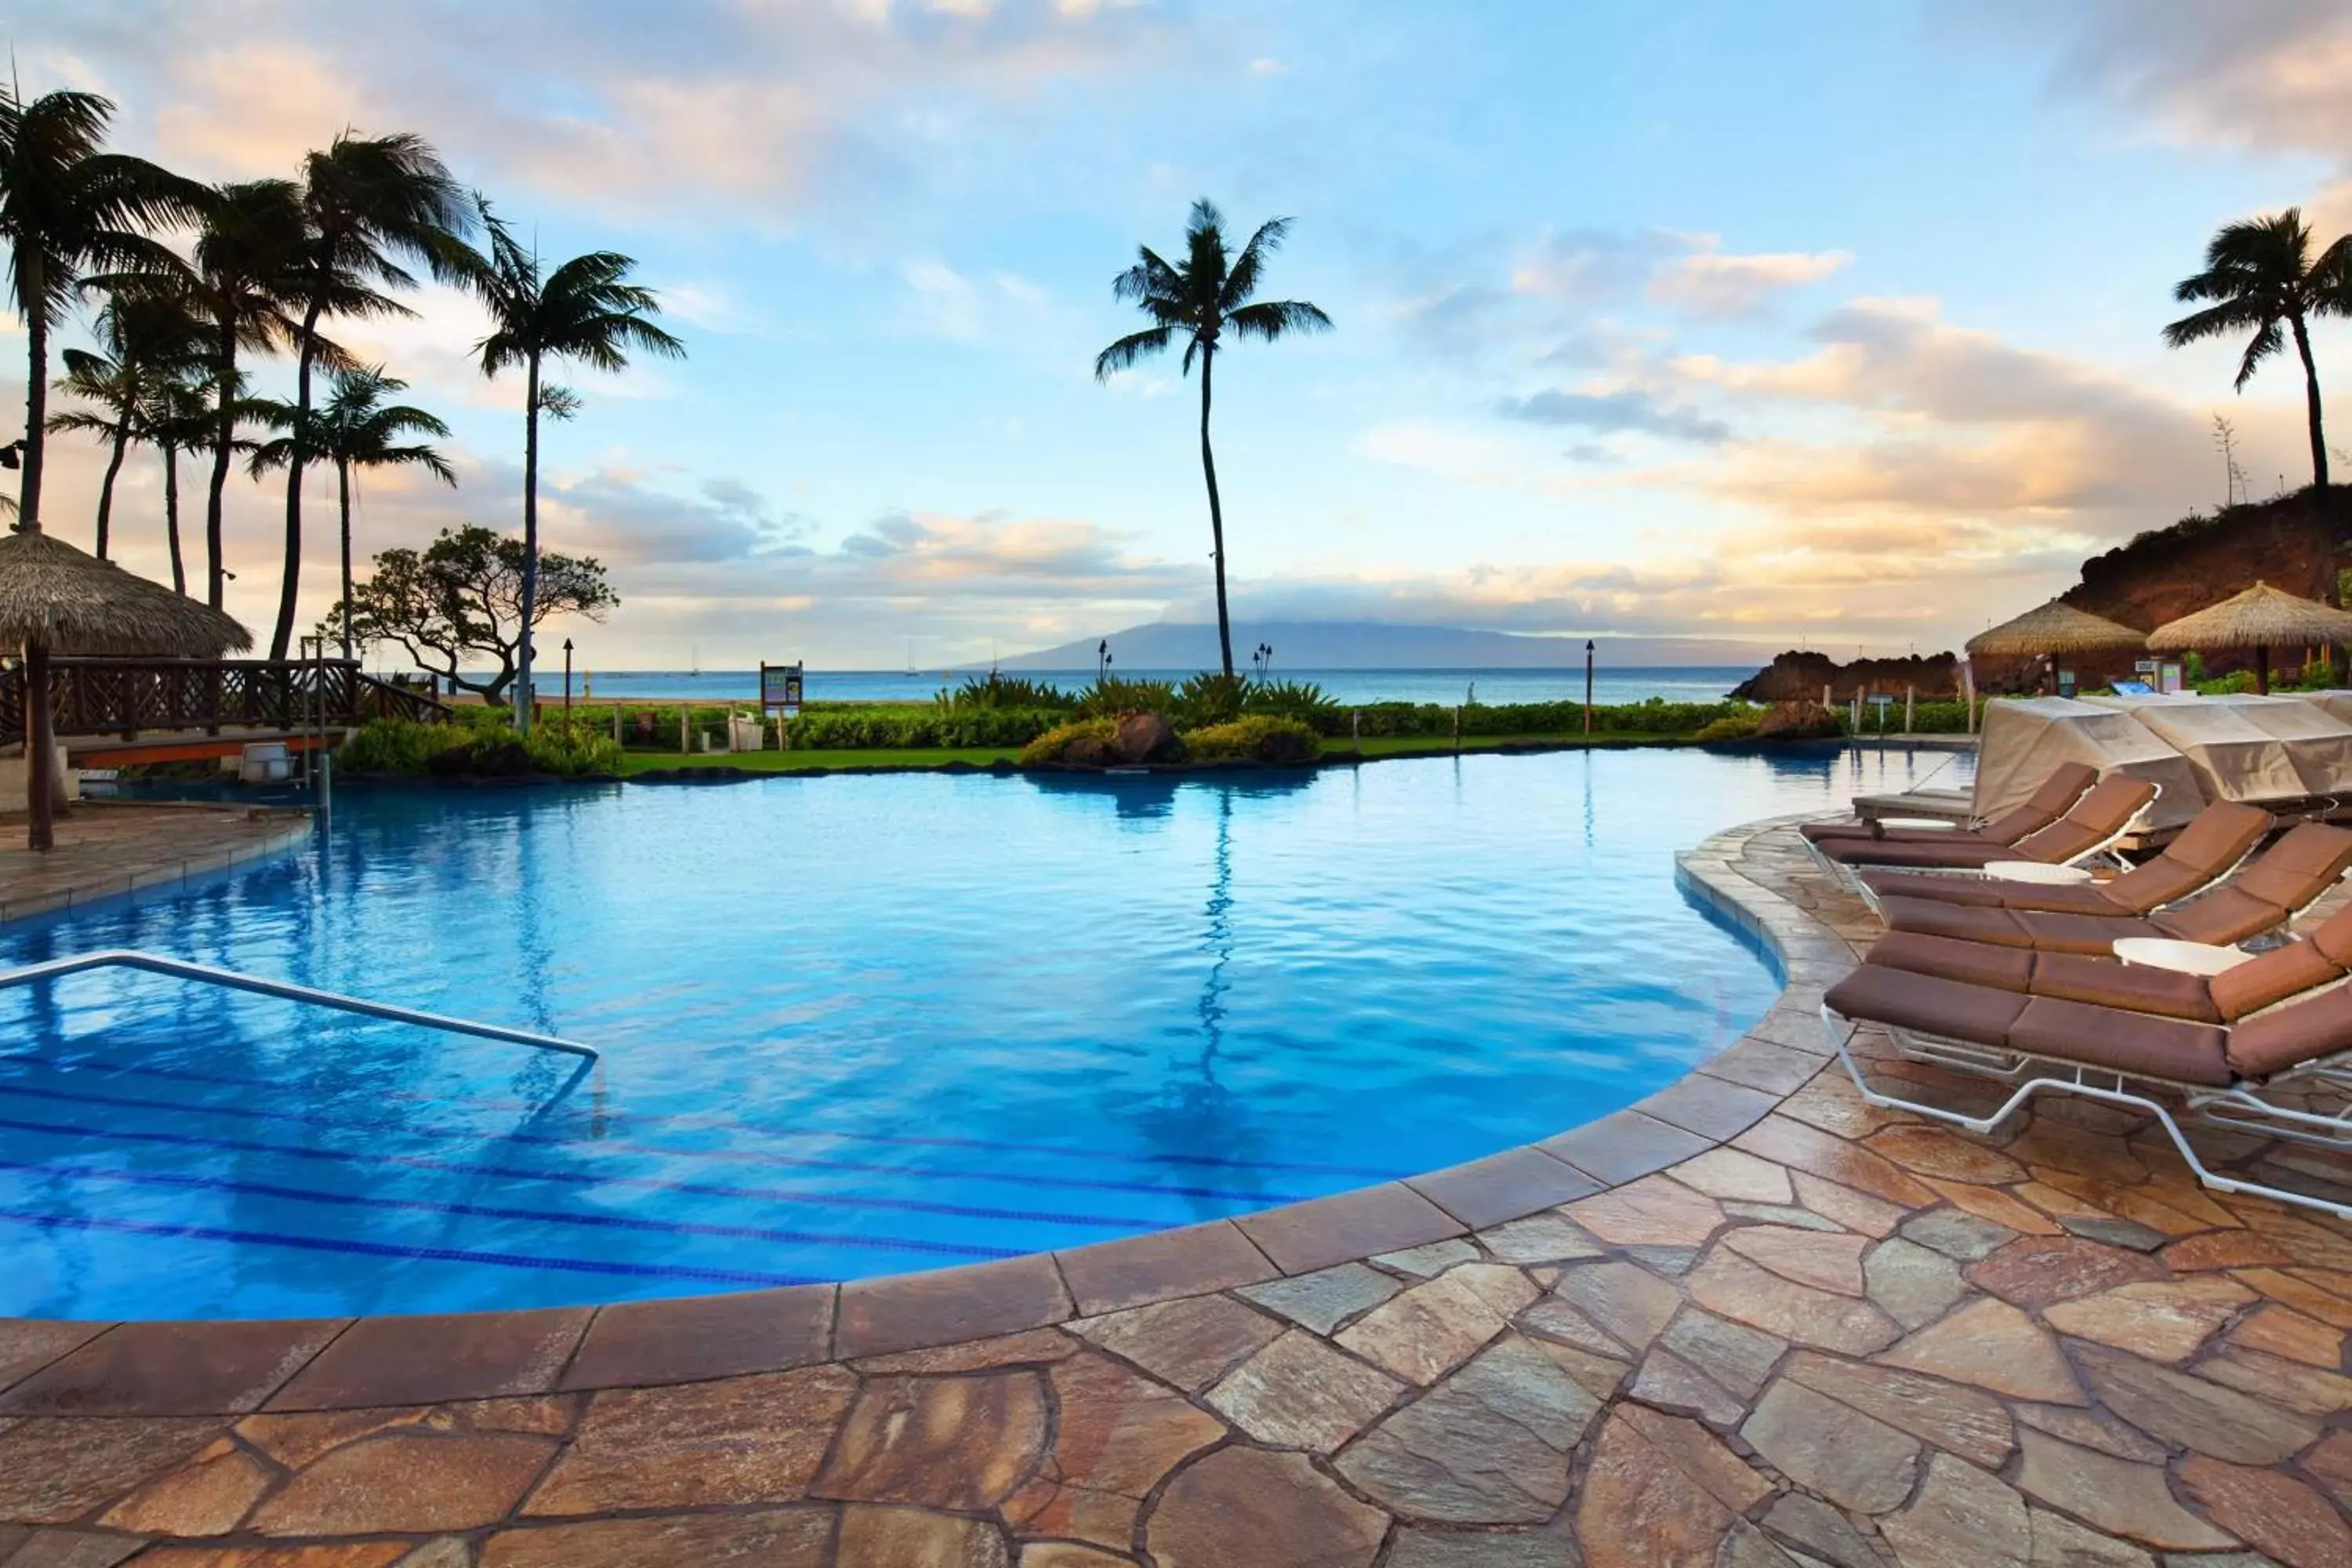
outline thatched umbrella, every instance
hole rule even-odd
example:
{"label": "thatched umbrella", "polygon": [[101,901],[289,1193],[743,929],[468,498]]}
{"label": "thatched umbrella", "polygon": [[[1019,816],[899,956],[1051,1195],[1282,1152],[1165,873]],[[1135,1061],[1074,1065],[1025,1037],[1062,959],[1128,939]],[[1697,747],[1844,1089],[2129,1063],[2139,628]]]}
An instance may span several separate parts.
{"label": "thatched umbrella", "polygon": [[2025,658],[2142,650],[2146,645],[2145,633],[2080,609],[2057,598],[1970,638],[1965,647],[1971,658]]}
{"label": "thatched umbrella", "polygon": [[227,650],[250,648],[253,640],[246,628],[223,613],[123,570],[42,532],[0,534],[0,645],[22,645],[25,665],[25,717],[30,849],[46,851],[52,847],[51,732],[49,708],[49,659],[53,649],[75,653],[215,658]]}
{"label": "thatched umbrella", "polygon": [[2275,589],[2258,580],[2256,585],[2218,604],[2159,626],[2148,638],[2148,647],[2160,651],[2231,647],[2254,649],[2257,691],[2268,693],[2271,647],[2352,643],[2352,614]]}
{"label": "thatched umbrella", "polygon": [[2055,599],[1976,636],[1965,645],[1970,657],[2027,657],[2136,650],[2146,647],[2146,634]]}

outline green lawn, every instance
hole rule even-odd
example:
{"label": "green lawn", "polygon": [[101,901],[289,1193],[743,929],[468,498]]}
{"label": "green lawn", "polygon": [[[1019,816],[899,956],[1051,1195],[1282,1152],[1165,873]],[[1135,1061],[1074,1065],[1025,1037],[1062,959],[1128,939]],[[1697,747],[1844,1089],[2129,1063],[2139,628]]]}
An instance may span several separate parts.
{"label": "green lawn", "polygon": [[[803,769],[879,769],[922,772],[957,762],[980,766],[1015,760],[1018,749],[960,748],[908,750],[809,750],[730,753],[628,752],[623,773],[630,775],[686,766],[732,767],[752,772],[775,772]],[[1493,752],[1507,746],[1551,746],[1661,744],[1688,738],[1644,732],[1465,737],[1460,749],[1466,752]],[[1327,752],[1343,753],[1358,748],[1366,759],[1449,753],[1455,748],[1450,737],[1411,736],[1407,737],[1366,737],[1355,748],[1345,739],[1327,742]]]}

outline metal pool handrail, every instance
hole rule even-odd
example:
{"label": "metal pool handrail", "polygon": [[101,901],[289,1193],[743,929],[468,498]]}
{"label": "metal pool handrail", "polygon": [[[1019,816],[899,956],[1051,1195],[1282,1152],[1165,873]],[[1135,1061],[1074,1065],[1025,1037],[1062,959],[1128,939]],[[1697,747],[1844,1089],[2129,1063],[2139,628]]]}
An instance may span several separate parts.
{"label": "metal pool handrail", "polygon": [[133,950],[103,950],[0,972],[0,989],[101,967],[126,967],[387,1020],[575,1055],[593,1061],[601,1058],[596,1047],[545,1035],[396,1006]]}

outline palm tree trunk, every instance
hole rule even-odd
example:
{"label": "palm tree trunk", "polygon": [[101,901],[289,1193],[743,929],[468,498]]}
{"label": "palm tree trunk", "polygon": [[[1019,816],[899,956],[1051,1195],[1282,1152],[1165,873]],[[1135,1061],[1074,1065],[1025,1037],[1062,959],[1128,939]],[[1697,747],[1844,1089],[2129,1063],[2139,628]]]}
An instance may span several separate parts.
{"label": "palm tree trunk", "polygon": [[301,542],[301,487],[309,443],[312,373],[317,321],[323,307],[323,298],[315,292],[305,312],[298,345],[298,378],[295,423],[288,466],[284,558],[280,600],[269,655],[272,661],[286,659],[292,635],[299,589]]}
{"label": "palm tree trunk", "polygon": [[2308,426],[2315,487],[2323,490],[2329,485],[2326,449],[2324,439],[2321,393],[2304,315],[2297,313],[2291,318],[2294,336],[2305,373]]}
{"label": "palm tree trunk", "polygon": [[165,482],[164,496],[167,539],[174,592],[184,596],[187,594],[179,521],[179,500],[175,446],[167,443],[163,446]]}
{"label": "palm tree trunk", "polygon": [[208,605],[216,610],[223,607],[226,575],[223,548],[223,511],[225,489],[235,440],[236,331],[233,320],[223,321],[217,369],[217,421],[207,500],[205,530],[208,566]]}
{"label": "palm tree trunk", "polygon": [[102,478],[96,515],[95,554],[101,561],[109,558],[110,510],[112,491],[123,461],[128,434],[128,415],[115,426],[109,463]]}
{"label": "palm tree trunk", "polygon": [[531,715],[532,630],[536,606],[538,556],[536,500],[541,361],[535,351],[528,361],[527,415],[524,511],[524,544],[520,601],[520,621],[518,678],[520,689],[516,700],[517,731],[528,735]]}
{"label": "palm tree trunk", "polygon": [[[29,383],[26,396],[26,418],[21,473],[17,531],[40,532],[40,504],[46,426],[47,323],[44,310],[37,308],[29,313],[27,327]],[[35,254],[27,256],[23,264],[28,273],[21,298],[42,300],[39,258]]]}
{"label": "palm tree trunk", "polygon": [[1223,673],[1229,681],[1234,674],[1227,597],[1225,559],[1223,542],[1222,512],[1210,436],[1212,396],[1212,373],[1215,350],[1213,344],[1203,344],[1202,354],[1202,392],[1200,434],[1201,451],[1212,518],[1213,548],[1219,637]]}
{"label": "palm tree trunk", "polygon": [[341,647],[343,659],[350,660],[352,657],[352,584],[350,468],[348,461],[339,456],[337,463],[340,512]]}

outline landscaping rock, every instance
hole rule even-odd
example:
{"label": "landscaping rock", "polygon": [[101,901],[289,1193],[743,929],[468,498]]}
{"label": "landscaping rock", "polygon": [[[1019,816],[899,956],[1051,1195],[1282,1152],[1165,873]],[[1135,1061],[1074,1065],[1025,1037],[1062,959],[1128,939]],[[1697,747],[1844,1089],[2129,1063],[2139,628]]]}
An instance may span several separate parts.
{"label": "landscaping rock", "polygon": [[[1176,737],[1172,725],[1160,715],[1146,712],[1124,713],[1116,720],[1109,749],[1118,762],[1128,764],[1139,764],[1166,760],[1174,748]],[[1066,751],[1065,761],[1079,760]]]}

